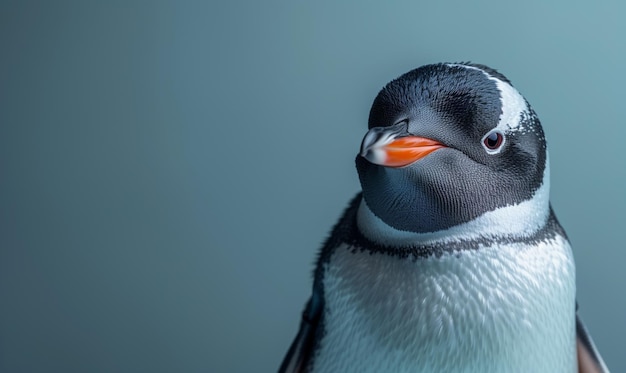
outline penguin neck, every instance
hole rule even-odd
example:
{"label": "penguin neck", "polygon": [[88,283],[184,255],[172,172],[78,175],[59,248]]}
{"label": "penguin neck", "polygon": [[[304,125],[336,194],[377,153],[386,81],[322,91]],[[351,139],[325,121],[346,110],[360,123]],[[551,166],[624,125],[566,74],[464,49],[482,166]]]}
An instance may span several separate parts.
{"label": "penguin neck", "polygon": [[546,165],[544,169],[543,182],[530,199],[521,202],[517,204],[509,205],[487,212],[470,221],[440,231],[421,233],[399,230],[387,224],[372,212],[363,197],[360,203],[356,218],[357,227],[363,236],[374,242],[387,247],[396,247],[401,248],[414,246],[478,240],[486,238],[490,239],[506,237],[511,238],[518,238],[531,237],[545,226],[550,214],[549,195],[550,186],[548,157],[546,155]]}

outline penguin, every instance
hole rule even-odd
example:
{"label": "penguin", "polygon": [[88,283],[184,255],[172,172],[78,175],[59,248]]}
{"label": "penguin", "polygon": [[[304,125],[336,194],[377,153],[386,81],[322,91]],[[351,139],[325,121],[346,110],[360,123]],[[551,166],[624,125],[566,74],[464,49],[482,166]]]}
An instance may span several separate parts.
{"label": "penguin", "polygon": [[370,110],[368,128],[355,161],[362,190],[349,204],[320,251],[315,268],[312,294],[305,307],[299,330],[278,372],[326,373],[331,372],[461,372],[474,373],[499,372],[609,372],[577,313],[574,260],[568,239],[549,202],[549,158],[544,133],[535,111],[504,75],[484,65],[466,62],[431,64],[414,69],[387,84],[377,95]]}

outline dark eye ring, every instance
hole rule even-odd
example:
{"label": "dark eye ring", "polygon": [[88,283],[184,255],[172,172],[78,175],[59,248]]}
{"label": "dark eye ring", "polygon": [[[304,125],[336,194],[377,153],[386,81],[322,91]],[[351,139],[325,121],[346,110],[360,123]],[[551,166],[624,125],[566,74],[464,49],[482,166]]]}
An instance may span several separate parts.
{"label": "dark eye ring", "polygon": [[504,141],[504,137],[502,133],[498,131],[493,131],[484,137],[483,142],[484,145],[488,152],[490,152],[498,150],[502,145]]}

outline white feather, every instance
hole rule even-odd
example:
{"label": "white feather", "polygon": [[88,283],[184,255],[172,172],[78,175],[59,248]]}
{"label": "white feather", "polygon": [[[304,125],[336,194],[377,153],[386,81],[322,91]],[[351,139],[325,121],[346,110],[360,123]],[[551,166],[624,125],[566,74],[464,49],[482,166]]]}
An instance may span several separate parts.
{"label": "white feather", "polygon": [[520,244],[487,247],[413,261],[378,253],[354,252],[345,245],[337,249],[326,266],[324,279],[325,299],[324,335],[314,362],[314,372],[466,372],[470,373],[503,372],[577,372],[575,336],[575,270],[570,246],[562,236],[527,248]]}
{"label": "white feather", "polygon": [[521,114],[528,111],[528,106],[525,99],[523,97],[516,89],[509,84],[491,75],[485,71],[477,67],[458,64],[447,64],[450,66],[460,67],[468,69],[477,70],[485,74],[489,79],[494,81],[500,93],[502,112],[500,116],[498,125],[495,127],[504,132],[511,132],[516,130],[520,127]]}

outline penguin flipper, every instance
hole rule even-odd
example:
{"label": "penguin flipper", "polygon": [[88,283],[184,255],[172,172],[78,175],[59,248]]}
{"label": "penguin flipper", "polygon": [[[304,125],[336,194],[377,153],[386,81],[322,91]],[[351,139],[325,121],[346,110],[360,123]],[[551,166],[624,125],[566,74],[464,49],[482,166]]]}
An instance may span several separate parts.
{"label": "penguin flipper", "polygon": [[577,349],[579,373],[610,373],[602,358],[598,352],[591,338],[578,314],[577,313],[576,321],[577,343]]}
{"label": "penguin flipper", "polygon": [[314,291],[313,295],[309,300],[303,312],[299,330],[286,355],[279,369],[278,373],[304,373],[309,363],[315,340],[315,334],[321,313],[321,308]]}
{"label": "penguin flipper", "polygon": [[343,242],[348,242],[353,235],[356,229],[356,216],[360,203],[363,194],[359,192],[351,201],[336,225],[333,228],[330,236],[323,245],[319,255],[314,276],[313,290],[312,295],[307,304],[303,313],[299,331],[291,345],[279,369],[279,373],[305,373],[308,367],[318,338],[317,334],[322,314],[324,300],[323,295],[322,285],[324,263],[335,249]]}

